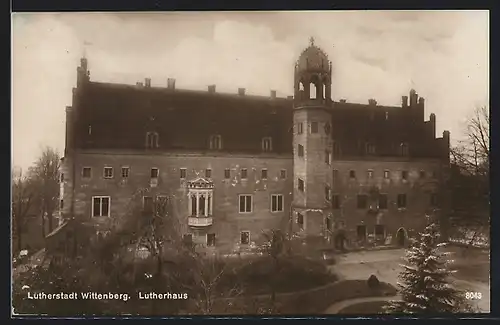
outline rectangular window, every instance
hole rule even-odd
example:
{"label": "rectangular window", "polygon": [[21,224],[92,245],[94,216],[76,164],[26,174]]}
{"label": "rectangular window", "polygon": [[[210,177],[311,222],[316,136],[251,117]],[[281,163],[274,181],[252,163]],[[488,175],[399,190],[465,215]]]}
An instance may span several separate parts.
{"label": "rectangular window", "polygon": [[241,231],[240,236],[240,243],[243,245],[248,245],[250,242],[250,232],[248,231]]}
{"label": "rectangular window", "polygon": [[158,178],[159,174],[159,172],[158,168],[151,168],[150,175],[151,178]]}
{"label": "rectangular window", "polygon": [[241,171],[241,179],[247,179],[248,175],[247,174],[247,170],[246,168],[242,168]]}
{"label": "rectangular window", "polygon": [[283,195],[279,194],[273,194],[271,197],[271,212],[281,212],[284,210],[283,206],[284,204],[283,199]]}
{"label": "rectangular window", "polygon": [[60,201],[60,209],[62,210],[64,207],[64,201],[62,198]]}
{"label": "rectangular window", "polygon": [[222,149],[222,139],[220,135],[211,135],[209,141],[209,145],[210,149],[214,150],[218,150]]}
{"label": "rectangular window", "polygon": [[408,180],[408,171],[402,171],[402,179],[404,180]]}
{"label": "rectangular window", "polygon": [[64,173],[61,173],[60,176],[60,183],[64,183]]}
{"label": "rectangular window", "polygon": [[325,193],[324,191],[325,199],[326,201],[330,201],[331,199],[331,191],[330,186],[326,185],[325,188]]}
{"label": "rectangular window", "polygon": [[143,199],[143,212],[148,213],[153,213],[153,197],[149,196],[144,196]]}
{"label": "rectangular window", "polygon": [[239,198],[239,213],[251,213],[252,211],[252,195],[240,195]]}
{"label": "rectangular window", "polygon": [[330,151],[326,150],[325,153],[325,163],[329,165],[331,164],[331,155]]}
{"label": "rectangular window", "polygon": [[108,196],[95,196],[97,197],[93,197],[92,204],[93,217],[109,217],[110,209],[110,197]]}
{"label": "rectangular window", "polygon": [[388,201],[387,194],[379,194],[378,204],[378,208],[384,210],[388,208]]}
{"label": "rectangular window", "polygon": [[327,217],[325,220],[325,225],[327,230],[331,230],[331,222],[330,218]]}
{"label": "rectangular window", "polygon": [[319,131],[319,123],[317,122],[311,122],[311,133],[314,134],[318,133]]}
{"label": "rectangular window", "polygon": [[92,171],[91,167],[83,167],[82,170],[82,178],[91,178],[91,171]]}
{"label": "rectangular window", "polygon": [[356,177],[356,172],[354,170],[350,170],[349,175],[349,176],[351,179],[355,179]]}
{"label": "rectangular window", "polygon": [[431,193],[430,198],[430,203],[431,207],[438,207],[438,195],[435,193]]}
{"label": "rectangular window", "polygon": [[181,168],[180,171],[180,179],[185,179],[187,176],[187,172],[186,168]]}
{"label": "rectangular window", "polygon": [[285,169],[282,169],[280,172],[280,178],[282,179],[286,179],[286,176],[287,174]]}
{"label": "rectangular window", "polygon": [[303,145],[299,144],[298,145],[298,156],[300,157],[304,157],[304,149]]}
{"label": "rectangular window", "polygon": [[205,172],[205,177],[207,178],[211,178],[212,176],[212,170],[210,169],[206,169]]}
{"label": "rectangular window", "polygon": [[357,208],[360,209],[366,209],[367,207],[367,195],[361,194],[359,195],[357,195]]}
{"label": "rectangular window", "polygon": [[298,181],[298,190],[302,192],[304,192],[305,189],[305,185],[303,180],[299,178]]}
{"label": "rectangular window", "polygon": [[303,134],[303,123],[301,122],[300,121],[297,125],[297,134]]}
{"label": "rectangular window", "polygon": [[389,179],[390,177],[390,171],[389,170],[385,170],[384,173],[384,179]]}
{"label": "rectangular window", "polygon": [[407,198],[406,194],[398,194],[397,198],[397,202],[398,208],[406,208],[407,206]]}
{"label": "rectangular window", "polygon": [[104,178],[113,178],[113,167],[104,167]]}
{"label": "rectangular window", "polygon": [[340,195],[336,194],[332,196],[332,208],[335,209],[340,209]]}
{"label": "rectangular window", "polygon": [[304,227],[304,218],[302,214],[301,213],[297,213],[297,223],[302,230]]}
{"label": "rectangular window", "polygon": [[225,169],[224,172],[224,177],[225,179],[229,179],[230,177],[230,169]]}
{"label": "rectangular window", "polygon": [[373,179],[374,172],[372,171],[374,170],[368,170],[367,173],[367,178],[369,179]]}
{"label": "rectangular window", "polygon": [[122,178],[128,178],[129,176],[129,167],[122,167],[122,173],[121,171]]}
{"label": "rectangular window", "polygon": [[261,179],[265,180],[266,178],[267,180],[268,176],[267,169],[262,169],[261,172]]}
{"label": "rectangular window", "polygon": [[216,237],[215,233],[210,233],[205,236],[207,236],[206,240],[207,238],[207,246],[211,247],[215,246],[216,241]]}

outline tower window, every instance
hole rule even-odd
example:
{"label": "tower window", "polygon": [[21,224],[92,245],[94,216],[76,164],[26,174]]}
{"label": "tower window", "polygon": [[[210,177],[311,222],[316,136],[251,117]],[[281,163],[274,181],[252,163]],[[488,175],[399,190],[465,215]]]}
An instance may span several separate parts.
{"label": "tower window", "polygon": [[218,150],[222,149],[222,140],[220,135],[211,135],[209,141],[209,148],[213,150]]}
{"label": "tower window", "polygon": [[159,138],[158,133],[154,132],[147,132],[146,137],[146,147],[149,148],[158,148],[159,146]]}
{"label": "tower window", "polygon": [[319,131],[319,123],[317,122],[311,122],[311,133],[314,134],[318,133]]}
{"label": "tower window", "polygon": [[304,192],[305,188],[304,180],[303,180],[299,178],[298,181],[298,190],[302,192]]}
{"label": "tower window", "polygon": [[304,123],[301,122],[297,123],[297,134],[303,134],[303,124]]}
{"label": "tower window", "polygon": [[272,151],[272,138],[270,137],[264,137],[262,140],[262,150],[266,152]]}
{"label": "tower window", "polygon": [[304,146],[300,144],[298,144],[298,156],[300,157],[304,157]]}

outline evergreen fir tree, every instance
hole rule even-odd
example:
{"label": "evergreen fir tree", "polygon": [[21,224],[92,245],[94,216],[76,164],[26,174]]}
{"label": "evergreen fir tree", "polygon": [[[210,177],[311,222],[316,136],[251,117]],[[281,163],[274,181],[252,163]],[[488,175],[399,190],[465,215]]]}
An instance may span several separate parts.
{"label": "evergreen fir tree", "polygon": [[448,253],[442,252],[441,248],[446,244],[440,242],[440,233],[437,225],[433,223],[426,227],[424,231],[420,234],[420,238],[413,243],[406,253],[405,260],[406,264],[402,265],[403,269],[400,274],[400,282],[398,282],[399,292],[401,299],[400,301],[391,301],[385,310],[390,313],[402,313],[409,314],[424,313],[428,314],[445,313],[468,312],[473,311],[471,306],[465,301],[463,293],[453,287],[449,281],[449,277],[453,272],[449,267]]}

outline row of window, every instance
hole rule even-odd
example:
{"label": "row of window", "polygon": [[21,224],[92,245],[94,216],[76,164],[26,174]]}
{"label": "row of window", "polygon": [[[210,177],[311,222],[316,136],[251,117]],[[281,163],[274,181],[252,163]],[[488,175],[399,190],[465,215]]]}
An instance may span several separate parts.
{"label": "row of window", "polygon": [[[250,243],[250,231],[241,231],[240,234],[240,244],[243,245],[249,245]],[[210,233],[206,234],[206,245],[209,247],[214,247],[216,244],[216,234],[214,233]],[[192,245],[193,241],[193,235],[191,234],[185,234],[184,233],[183,238],[184,243],[189,244],[187,245]]]}
{"label": "row of window", "polygon": [[[159,148],[159,136],[157,132],[146,132],[146,147],[151,149],[155,148]],[[212,150],[222,150],[222,139],[221,135],[211,135],[209,138],[209,148]],[[262,151],[267,152],[271,152],[273,149],[272,137],[263,137],[261,140],[261,145]]]}
{"label": "row of window", "polygon": [[[109,179],[114,177],[114,167],[104,167],[103,172],[103,177]],[[92,167],[82,167],[82,177],[87,179],[92,177]],[[130,174],[130,167],[125,166],[121,168],[121,178],[128,178]],[[240,179],[248,179],[248,168],[240,168]],[[151,178],[159,178],[159,168],[151,168],[150,175]],[[187,178],[187,168],[181,168],[179,176],[181,180]],[[268,169],[261,169],[261,179],[268,179]],[[230,179],[231,175],[231,169],[224,169],[224,179]],[[279,175],[279,179],[286,179],[287,174],[285,169],[281,169]],[[205,178],[212,178],[212,169],[207,168],[205,171]],[[61,174],[61,181],[63,181],[63,174]]]}
{"label": "row of window", "polygon": [[[92,217],[110,217],[110,210],[111,198],[108,196],[94,196],[92,199]],[[239,213],[253,213],[253,195],[247,194],[240,194],[238,208]],[[270,197],[270,212],[284,212],[284,198],[282,194],[272,194]],[[149,196],[143,196],[143,211],[148,212],[154,212],[154,198]],[[205,204],[197,204],[192,201],[189,203],[193,215],[199,213],[203,215],[205,214]],[[167,196],[159,196],[155,197],[162,202],[167,200]],[[165,208],[165,204],[158,204],[155,206]],[[210,204],[207,209],[211,210]]]}
{"label": "row of window", "polygon": [[[341,151],[340,144],[334,141],[333,146],[333,151],[325,150],[325,161],[327,164],[331,164],[332,157],[338,157],[341,155]],[[407,143],[401,143],[398,152],[399,156],[403,156],[404,157],[409,155],[409,147]],[[376,145],[368,142],[365,146],[365,153],[368,155],[376,155]],[[305,157],[305,150],[303,144],[297,144],[297,153],[298,157],[303,158]]]}
{"label": "row of window", "polygon": [[[334,209],[340,209],[341,205],[341,196],[337,194],[331,195],[329,189],[324,192],[327,192],[325,198],[329,201],[331,200],[333,210]],[[388,194],[378,194],[377,203],[376,207],[369,207],[372,208],[377,208],[383,210],[388,209]],[[358,194],[357,197],[357,209],[367,209],[369,200],[368,199],[368,195],[364,194]],[[408,204],[407,201],[407,194],[398,194],[396,199],[396,203],[398,208],[407,208]],[[437,194],[431,192],[429,200],[430,207],[437,207],[438,203],[438,199]]]}

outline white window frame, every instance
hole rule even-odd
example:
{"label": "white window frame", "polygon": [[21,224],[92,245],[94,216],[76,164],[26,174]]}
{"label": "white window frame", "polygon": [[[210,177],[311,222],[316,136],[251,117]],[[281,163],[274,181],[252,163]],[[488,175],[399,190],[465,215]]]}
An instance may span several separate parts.
{"label": "white window frame", "polygon": [[[111,211],[111,197],[109,196],[92,196],[91,212],[91,216],[94,218],[105,217],[110,217]],[[103,198],[107,198],[108,200],[108,214],[107,216],[103,216],[102,213],[102,200]],[[100,199],[100,212],[98,216],[94,216],[94,200],[96,199]]]}
{"label": "white window frame", "polygon": [[262,149],[264,152],[268,152],[272,151],[272,137],[263,137],[262,140]]}
{"label": "white window frame", "polygon": [[[284,195],[282,194],[271,194],[271,196],[270,209],[271,213],[279,213],[284,211]],[[273,210],[273,201],[275,197],[276,203],[276,210]],[[281,197],[281,207],[279,204],[279,197]]]}
{"label": "white window frame", "polygon": [[[127,179],[125,178],[129,178],[130,172],[130,167],[128,166],[122,166],[121,169],[121,177]],[[126,176],[124,176],[124,172],[126,169]]]}
{"label": "white window frame", "polygon": [[[249,214],[253,213],[253,203],[254,205],[253,199],[253,195],[251,194],[239,194],[238,197],[238,210],[239,214]],[[245,211],[241,211],[241,197],[246,197],[245,202],[245,210],[246,210],[248,197],[250,197],[251,202],[250,207],[250,211]]]}
{"label": "white window frame", "polygon": [[[319,132],[320,127],[320,123],[316,121],[311,121],[310,126],[310,134],[318,134]],[[316,132],[313,132],[313,125],[316,124],[317,126]]]}
{"label": "white window frame", "polygon": [[[103,177],[106,179],[110,179],[114,178],[114,168],[110,166],[105,166],[103,169]],[[111,175],[109,176],[106,175],[106,171],[108,170],[111,170]]]}
{"label": "white window frame", "polygon": [[[90,167],[84,166],[83,168],[82,166],[81,175],[83,179],[91,179],[92,177],[92,167]],[[85,177],[84,174],[84,170],[87,169],[90,171],[89,176],[90,177]]]}
{"label": "white window frame", "polygon": [[[242,230],[244,231],[240,231],[240,245],[250,245],[251,243],[251,232],[247,230]],[[242,240],[242,235],[243,233],[247,233],[248,234],[247,238],[248,236],[248,243],[243,243]]]}

